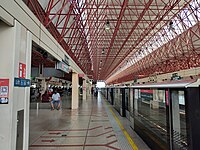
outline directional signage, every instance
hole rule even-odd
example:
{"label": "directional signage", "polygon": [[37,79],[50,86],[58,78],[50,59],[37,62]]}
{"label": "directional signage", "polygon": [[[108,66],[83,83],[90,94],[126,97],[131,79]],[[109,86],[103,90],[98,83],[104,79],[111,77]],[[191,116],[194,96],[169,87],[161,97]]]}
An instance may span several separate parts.
{"label": "directional signage", "polygon": [[16,78],[14,78],[14,86],[21,87],[30,87],[30,79]]}

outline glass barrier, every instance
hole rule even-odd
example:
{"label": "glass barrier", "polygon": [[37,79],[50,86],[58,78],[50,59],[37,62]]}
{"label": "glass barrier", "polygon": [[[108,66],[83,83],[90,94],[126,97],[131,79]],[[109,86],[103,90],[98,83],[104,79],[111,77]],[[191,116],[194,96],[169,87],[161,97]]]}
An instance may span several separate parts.
{"label": "glass barrier", "polygon": [[[171,149],[177,150],[180,149],[187,149],[187,136],[186,123],[185,104],[185,100],[184,91],[182,90],[176,90],[170,91],[170,97],[167,90],[163,90],[153,89],[154,90],[146,89],[134,89],[133,104],[133,111],[131,111],[131,116],[133,116],[136,121],[140,123],[140,125],[144,126],[145,130],[153,137],[155,137],[161,141],[161,143],[165,143],[167,147],[171,144]],[[170,98],[170,102],[169,104],[168,98]]]}
{"label": "glass barrier", "polygon": [[134,93],[138,94],[139,95],[135,96],[135,103],[133,104],[137,105],[135,107],[137,111],[133,112],[135,113],[135,118],[140,121],[143,125],[150,130],[155,134],[156,134],[158,138],[166,142],[167,144],[167,135],[166,118],[165,99],[165,91],[163,90],[157,90],[141,89]]}
{"label": "glass barrier", "polygon": [[130,94],[129,89],[125,89],[125,109],[130,112],[130,106],[131,108],[130,101]]}
{"label": "glass barrier", "polygon": [[114,107],[120,114],[120,109],[122,106],[122,93],[121,89],[114,89]]}

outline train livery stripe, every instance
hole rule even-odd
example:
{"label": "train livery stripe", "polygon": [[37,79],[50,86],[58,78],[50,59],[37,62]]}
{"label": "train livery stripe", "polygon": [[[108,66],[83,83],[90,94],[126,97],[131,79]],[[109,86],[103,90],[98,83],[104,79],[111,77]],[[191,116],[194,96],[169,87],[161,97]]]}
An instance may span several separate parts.
{"label": "train livery stripe", "polygon": [[[130,136],[124,128],[123,126],[113,111],[109,106],[109,109],[115,119],[119,126],[122,131],[127,139],[133,150],[138,150],[138,148]],[[107,102],[108,103],[105,99],[106,103],[108,106]]]}

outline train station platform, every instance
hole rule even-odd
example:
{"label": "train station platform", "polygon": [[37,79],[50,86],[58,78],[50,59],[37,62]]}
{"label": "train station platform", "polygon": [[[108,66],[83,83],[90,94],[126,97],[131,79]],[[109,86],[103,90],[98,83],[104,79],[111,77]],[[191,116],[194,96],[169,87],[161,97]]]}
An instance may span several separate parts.
{"label": "train station platform", "polygon": [[54,150],[98,150],[129,150],[133,149],[144,150],[148,150],[150,149],[141,139],[134,131],[130,126],[130,122],[126,118],[122,118],[112,107],[99,92],[98,97],[91,96],[86,99],[88,100],[79,100],[79,107],[77,110],[73,110],[69,109],[71,98],[65,95],[63,96],[62,105],[62,110],[59,111],[55,110],[51,111],[49,106],[49,109],[42,109],[44,108],[30,110],[30,129],[29,150],[45,150],[49,149]]}

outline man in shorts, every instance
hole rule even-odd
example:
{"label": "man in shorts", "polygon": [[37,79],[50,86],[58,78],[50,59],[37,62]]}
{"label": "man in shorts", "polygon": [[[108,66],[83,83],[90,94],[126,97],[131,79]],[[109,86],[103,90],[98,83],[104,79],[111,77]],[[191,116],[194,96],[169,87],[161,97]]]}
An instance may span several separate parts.
{"label": "man in shorts", "polygon": [[52,95],[51,107],[53,111],[54,109],[54,104],[57,103],[57,110],[61,109],[60,108],[60,100],[61,102],[60,94],[55,90],[53,94]]}

